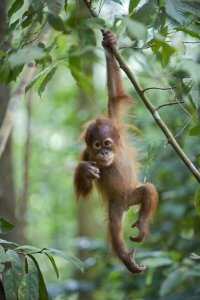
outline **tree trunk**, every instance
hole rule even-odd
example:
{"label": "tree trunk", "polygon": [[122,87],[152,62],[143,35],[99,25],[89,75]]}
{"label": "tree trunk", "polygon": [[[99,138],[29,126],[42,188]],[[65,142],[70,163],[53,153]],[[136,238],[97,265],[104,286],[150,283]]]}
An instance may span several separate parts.
{"label": "tree trunk", "polygon": [[[12,151],[11,138],[9,138],[4,152],[0,160],[0,215],[7,220],[17,226],[17,221],[15,215],[15,193],[13,176],[12,155]],[[1,127],[6,111],[9,98],[9,89],[7,85],[0,84],[0,125]],[[0,0],[0,43],[3,39],[4,33],[4,28],[6,20],[5,13],[5,1]],[[21,236],[17,233],[17,229],[13,229],[12,231],[5,235],[1,236],[1,238],[10,240],[15,241],[19,241]]]}
{"label": "tree trunk", "polygon": [[[97,233],[96,227],[97,228],[95,216],[95,202],[90,199],[87,201],[79,201],[78,204],[77,214],[78,224],[78,231],[77,235],[80,237],[84,237],[90,240],[96,239],[96,231]],[[93,64],[91,59],[92,55],[91,52],[91,56],[87,53],[82,62],[81,67],[84,74],[87,74],[87,81],[91,82],[92,88],[92,98],[95,97],[94,93],[92,79],[93,81]],[[91,110],[91,105],[90,100],[88,96],[84,90],[80,89],[79,94],[79,111],[84,109],[88,111]],[[91,268],[85,271],[83,276],[79,271],[76,276],[78,280],[82,280],[90,282],[95,278],[94,270]],[[84,292],[80,291],[78,297],[79,300],[93,300],[94,298],[93,291]],[[89,249],[79,249],[77,255],[83,261],[88,258],[91,254]],[[81,18],[85,18],[88,16],[88,12],[83,2],[80,2]]]}

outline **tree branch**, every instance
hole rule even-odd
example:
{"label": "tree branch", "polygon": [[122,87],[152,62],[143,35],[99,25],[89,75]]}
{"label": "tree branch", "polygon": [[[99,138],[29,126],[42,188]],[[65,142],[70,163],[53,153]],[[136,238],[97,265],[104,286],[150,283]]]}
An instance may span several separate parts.
{"label": "tree branch", "polygon": [[[153,105],[149,99],[144,93],[144,89],[142,89],[140,85],[136,80],[133,74],[120,55],[114,46],[112,48],[113,54],[114,52],[115,57],[119,64],[121,69],[123,70],[131,82],[134,87],[136,91],[147,108],[151,113],[156,122],[166,137],[168,141],[168,142],[174,149],[186,166],[200,184],[200,173],[181,148],[177,142],[175,138],[159,115],[158,111]],[[93,8],[92,9],[91,3],[87,0],[83,0],[90,12],[93,17],[97,17],[97,15]]]}
{"label": "tree branch", "polygon": [[157,107],[157,110],[161,109],[163,107],[175,105],[182,103],[184,103],[184,101],[174,102],[175,101],[167,103],[161,105]]}

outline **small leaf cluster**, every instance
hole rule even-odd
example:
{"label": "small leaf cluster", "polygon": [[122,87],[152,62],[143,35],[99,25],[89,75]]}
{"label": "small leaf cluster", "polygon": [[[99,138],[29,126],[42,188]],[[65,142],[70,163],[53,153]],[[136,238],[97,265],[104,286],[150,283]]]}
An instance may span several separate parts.
{"label": "small leaf cluster", "polygon": [[[50,262],[58,279],[59,277],[59,273],[54,256],[56,255],[73,264],[83,272],[84,267],[82,262],[77,258],[73,256],[62,251],[56,249],[46,248],[41,249],[33,246],[27,245],[20,246],[17,244],[6,240],[0,239],[0,272],[2,275],[2,281],[6,298],[10,300],[45,300],[49,299],[47,290],[41,269],[38,260],[41,255],[46,257]],[[6,219],[0,218],[0,233],[6,233],[11,230],[15,226],[4,220]]]}

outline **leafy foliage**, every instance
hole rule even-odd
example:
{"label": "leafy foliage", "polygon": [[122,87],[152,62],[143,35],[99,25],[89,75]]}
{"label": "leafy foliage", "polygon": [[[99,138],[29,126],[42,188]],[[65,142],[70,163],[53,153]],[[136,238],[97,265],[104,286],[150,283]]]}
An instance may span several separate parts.
{"label": "leafy foliage", "polygon": [[[45,255],[49,260],[56,274],[57,278],[59,277],[58,269],[54,258],[51,254],[59,256],[63,258],[67,261],[71,263],[75,264],[75,266],[83,271],[83,263],[78,259],[59,250],[46,248],[42,249],[26,245],[22,246],[19,246],[11,242],[0,239],[0,260],[1,266],[0,271],[2,274],[4,290],[6,295],[6,299],[16,300],[16,294],[20,300],[31,299],[35,300],[40,299],[42,300],[49,299],[46,287],[42,273],[37,258],[41,255]],[[10,248],[12,245],[13,249]],[[18,256],[20,255],[22,259]]]}

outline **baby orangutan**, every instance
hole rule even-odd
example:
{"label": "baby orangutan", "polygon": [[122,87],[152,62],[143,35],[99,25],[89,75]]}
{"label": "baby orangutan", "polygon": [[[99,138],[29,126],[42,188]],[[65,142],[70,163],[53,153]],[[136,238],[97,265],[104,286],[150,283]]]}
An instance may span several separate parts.
{"label": "baby orangutan", "polygon": [[102,43],[106,53],[107,75],[108,101],[108,118],[100,117],[89,123],[83,135],[85,142],[85,148],[81,155],[81,160],[76,168],[74,178],[74,182],[77,198],[81,197],[87,197],[91,192],[93,187],[93,183],[95,184],[106,205],[108,213],[108,223],[109,233],[113,249],[117,255],[126,266],[129,271],[133,273],[143,273],[147,267],[136,264],[134,257],[134,251],[128,252],[123,240],[122,227],[122,220],[123,214],[130,206],[139,205],[140,207],[137,219],[132,225],[132,227],[137,227],[139,232],[137,237],[131,236],[130,239],[134,242],[141,242],[148,231],[148,225],[155,211],[158,199],[156,188],[151,183],[141,184],[138,180],[137,176],[138,170],[138,164],[134,156],[134,153],[127,142],[125,130],[126,126],[120,123],[119,115],[120,109],[120,104],[133,102],[132,98],[126,94],[123,88],[120,73],[120,69],[112,51],[112,46],[117,44],[117,37],[109,30],[102,30],[103,36],[103,41]]}

